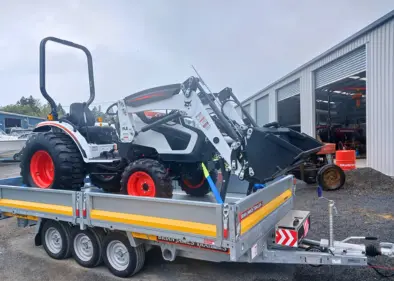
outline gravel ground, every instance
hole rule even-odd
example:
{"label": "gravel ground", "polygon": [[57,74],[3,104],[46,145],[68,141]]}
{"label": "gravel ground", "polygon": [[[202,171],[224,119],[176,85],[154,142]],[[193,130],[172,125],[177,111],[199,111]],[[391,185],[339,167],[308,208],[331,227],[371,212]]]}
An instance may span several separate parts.
{"label": "gravel ground", "polygon": [[[199,280],[215,281],[240,280],[258,281],[269,280],[317,280],[321,281],[330,280],[380,280],[379,276],[371,268],[347,267],[322,267],[316,268],[308,266],[249,264],[218,264],[181,258],[177,258],[175,262],[171,263],[163,261],[159,252],[155,250],[148,253],[145,268],[131,280],[186,280],[190,281]],[[392,205],[394,186],[392,179],[378,174],[374,171],[363,169],[357,172],[349,172],[349,182],[342,190],[323,193],[325,197],[335,200],[338,212],[335,218],[335,235],[338,240],[351,235],[364,236],[378,236],[381,241],[394,241],[394,216]],[[33,241],[34,229],[18,229],[13,218],[5,221],[0,221],[0,281],[35,280],[55,280],[59,281],[74,280],[90,280],[94,281],[109,280],[122,280],[113,276],[103,267],[88,270],[79,266],[71,259],[63,261],[57,261],[49,258],[41,247],[35,247]],[[296,209],[311,210],[312,222],[310,238],[328,237],[327,214],[327,201],[323,199],[317,199],[316,187],[298,184],[296,195]],[[18,167],[0,167],[0,175],[18,176]],[[394,263],[383,258],[373,262],[381,265],[394,267]],[[362,174],[356,177],[356,173]],[[377,182],[378,177],[382,178]]]}

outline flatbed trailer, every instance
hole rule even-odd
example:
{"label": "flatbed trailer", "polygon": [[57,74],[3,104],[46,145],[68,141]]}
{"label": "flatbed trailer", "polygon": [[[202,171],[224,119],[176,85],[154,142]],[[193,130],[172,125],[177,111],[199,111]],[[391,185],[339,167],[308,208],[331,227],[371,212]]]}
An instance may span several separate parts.
{"label": "flatbed trailer", "polygon": [[[247,196],[229,193],[224,204],[217,204],[213,196],[194,198],[175,191],[173,199],[149,198],[103,193],[98,189],[87,184],[81,191],[71,191],[23,187],[20,178],[4,179],[0,181],[0,220],[15,216],[20,227],[36,226],[35,244],[43,246],[50,257],[57,259],[64,259],[72,255],[79,264],[85,267],[95,267],[103,261],[110,271],[116,276],[125,277],[135,274],[143,268],[146,252],[153,247],[160,247],[164,259],[171,262],[178,256],[217,262],[275,263],[324,265],[351,265],[360,266],[367,265],[367,257],[378,255],[394,256],[394,246],[390,243],[381,243],[379,247],[347,243],[352,239],[369,239],[365,237],[350,237],[342,241],[333,241],[333,215],[329,214],[330,238],[317,241],[306,239],[311,226],[310,215],[308,211],[293,210],[295,183],[293,178],[290,174]],[[331,200],[328,208],[332,212],[334,204]]]}

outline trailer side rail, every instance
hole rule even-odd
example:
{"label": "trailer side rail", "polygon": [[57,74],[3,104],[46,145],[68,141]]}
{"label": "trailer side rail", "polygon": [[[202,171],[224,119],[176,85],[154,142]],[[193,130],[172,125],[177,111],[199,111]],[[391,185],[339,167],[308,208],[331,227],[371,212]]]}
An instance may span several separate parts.
{"label": "trailer side rail", "polygon": [[34,188],[30,188],[10,186],[0,186],[0,211],[6,214],[29,216],[30,219],[37,218],[44,218],[58,220],[73,223],[77,223],[78,213],[76,206],[78,206],[78,201],[81,196],[80,192],[57,190],[46,190]]}
{"label": "trailer side rail", "polygon": [[144,234],[168,237],[193,241],[202,242],[208,239],[213,243],[221,246],[223,239],[222,205],[214,203],[169,199],[134,197],[121,195],[86,192],[83,199],[86,203],[86,213],[85,224],[91,226],[106,227],[112,229],[116,229]]}

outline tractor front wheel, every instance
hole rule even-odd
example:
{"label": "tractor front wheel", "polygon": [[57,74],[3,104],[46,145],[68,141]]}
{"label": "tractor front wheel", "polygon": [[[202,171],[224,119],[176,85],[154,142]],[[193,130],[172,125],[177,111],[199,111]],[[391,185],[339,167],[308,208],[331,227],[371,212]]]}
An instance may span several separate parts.
{"label": "tractor front wheel", "polygon": [[48,189],[79,190],[84,184],[85,173],[84,172],[84,163],[81,155],[76,145],[70,137],[63,133],[45,132],[32,135],[26,142],[25,146],[21,152],[21,160],[20,165],[23,182],[28,186]]}
{"label": "tractor front wheel", "polygon": [[[196,197],[203,197],[211,191],[210,186],[208,181],[205,177],[203,172],[197,165],[194,169],[181,175],[178,182],[182,190],[187,194]],[[216,184],[217,179],[217,175],[218,175],[216,170],[211,170],[210,174],[212,181]]]}
{"label": "tractor front wheel", "polygon": [[152,159],[138,159],[127,166],[122,175],[121,182],[121,193],[134,196],[155,197],[168,198],[172,198],[173,192],[172,182],[166,169],[159,161]]}

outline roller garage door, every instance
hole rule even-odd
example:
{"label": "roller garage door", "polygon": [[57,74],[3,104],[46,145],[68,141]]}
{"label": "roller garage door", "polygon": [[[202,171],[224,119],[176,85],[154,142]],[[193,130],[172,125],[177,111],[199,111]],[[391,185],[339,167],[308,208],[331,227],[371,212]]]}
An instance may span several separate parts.
{"label": "roller garage door", "polygon": [[315,71],[315,84],[316,88],[320,88],[327,85],[340,80],[351,76],[359,73],[366,70],[366,50],[365,45],[335,60],[320,68]]}
{"label": "roller garage door", "polygon": [[280,125],[287,127],[290,126],[293,128],[297,128],[297,131],[300,124],[300,80],[298,79],[277,90],[277,119]]}
{"label": "roller garage door", "polygon": [[269,95],[267,95],[261,98],[256,101],[256,121],[259,126],[262,126],[268,123],[269,123]]}
{"label": "roller garage door", "polygon": [[284,100],[293,96],[300,94],[300,80],[298,79],[294,81],[277,90],[277,100],[280,101]]}

